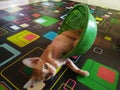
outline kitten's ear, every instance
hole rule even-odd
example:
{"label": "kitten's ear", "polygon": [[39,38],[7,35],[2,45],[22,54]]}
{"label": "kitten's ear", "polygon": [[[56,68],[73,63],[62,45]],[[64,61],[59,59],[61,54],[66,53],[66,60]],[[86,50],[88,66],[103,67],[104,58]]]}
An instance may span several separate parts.
{"label": "kitten's ear", "polygon": [[39,57],[34,57],[32,58],[27,58],[23,60],[23,64],[31,68],[32,68],[37,64],[40,59]]}

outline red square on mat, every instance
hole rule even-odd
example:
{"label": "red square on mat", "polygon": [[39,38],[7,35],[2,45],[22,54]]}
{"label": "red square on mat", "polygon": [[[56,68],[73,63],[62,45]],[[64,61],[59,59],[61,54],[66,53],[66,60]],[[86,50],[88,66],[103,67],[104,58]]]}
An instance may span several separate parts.
{"label": "red square on mat", "polygon": [[110,83],[114,83],[115,79],[116,73],[108,68],[104,67],[105,66],[100,66],[98,71],[97,76],[98,76],[103,79]]}
{"label": "red square on mat", "polygon": [[23,37],[27,40],[30,41],[31,41],[37,37],[38,36],[36,36],[33,34],[29,34]]}
{"label": "red square on mat", "polygon": [[36,13],[34,14],[32,14],[32,16],[38,18],[36,17],[42,16],[40,14]]}

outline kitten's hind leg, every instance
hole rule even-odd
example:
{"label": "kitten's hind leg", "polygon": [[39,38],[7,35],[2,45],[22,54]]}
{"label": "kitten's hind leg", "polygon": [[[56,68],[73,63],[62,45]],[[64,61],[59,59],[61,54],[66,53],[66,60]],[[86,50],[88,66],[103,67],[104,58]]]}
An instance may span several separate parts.
{"label": "kitten's hind leg", "polygon": [[89,76],[89,72],[78,68],[69,58],[67,58],[66,63],[67,66],[73,71],[78,74],[85,76]]}

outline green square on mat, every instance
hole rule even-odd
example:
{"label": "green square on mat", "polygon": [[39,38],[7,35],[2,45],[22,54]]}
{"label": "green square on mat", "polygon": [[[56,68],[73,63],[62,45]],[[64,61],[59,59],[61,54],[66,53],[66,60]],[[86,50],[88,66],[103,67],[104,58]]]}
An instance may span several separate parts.
{"label": "green square on mat", "polygon": [[41,16],[41,17],[33,21],[44,26],[50,26],[58,22],[58,20],[52,17],[48,16]]}
{"label": "green square on mat", "polygon": [[23,70],[24,73],[28,75],[32,75],[33,69],[29,68],[30,67],[25,67]]}
{"label": "green square on mat", "polygon": [[[88,59],[82,69],[84,70],[88,70],[90,74],[88,77],[84,77],[80,76],[77,77],[77,80],[90,88],[94,90],[115,90],[117,89],[117,85],[119,76],[119,72],[115,70],[104,65],[92,60],[93,59]],[[113,77],[112,79],[108,77]],[[106,73],[107,71],[109,73]],[[103,74],[103,76],[100,75]],[[105,70],[106,72],[104,72]]]}
{"label": "green square on mat", "polygon": [[110,21],[111,23],[116,24],[120,24],[120,20],[115,18],[112,18]]}
{"label": "green square on mat", "polygon": [[0,90],[7,90],[7,87],[6,87],[1,84],[0,86]]}

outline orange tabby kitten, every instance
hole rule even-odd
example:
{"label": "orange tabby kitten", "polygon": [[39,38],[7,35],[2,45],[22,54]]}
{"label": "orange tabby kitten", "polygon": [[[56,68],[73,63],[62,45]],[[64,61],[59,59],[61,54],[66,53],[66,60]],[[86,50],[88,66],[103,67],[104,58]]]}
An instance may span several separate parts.
{"label": "orange tabby kitten", "polygon": [[32,85],[37,81],[42,81],[47,80],[56,74],[56,69],[62,66],[63,65],[67,65],[70,69],[76,73],[84,76],[88,76],[89,74],[88,72],[80,69],[69,59],[67,58],[68,59],[63,59],[62,57],[63,53],[67,53],[73,49],[76,45],[78,42],[80,38],[80,36],[81,30],[76,30],[72,31],[72,30],[70,31],[66,31],[59,35],[54,39],[50,45],[48,45],[48,46],[40,57],[36,57],[24,59],[23,62],[26,66],[33,68],[33,74],[31,78],[24,86],[24,88],[30,87]]}

